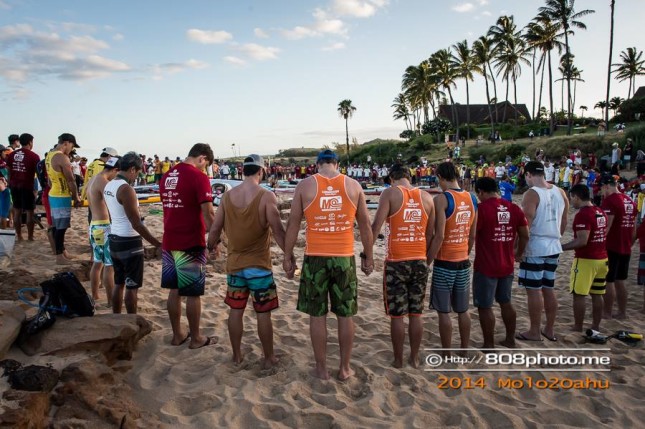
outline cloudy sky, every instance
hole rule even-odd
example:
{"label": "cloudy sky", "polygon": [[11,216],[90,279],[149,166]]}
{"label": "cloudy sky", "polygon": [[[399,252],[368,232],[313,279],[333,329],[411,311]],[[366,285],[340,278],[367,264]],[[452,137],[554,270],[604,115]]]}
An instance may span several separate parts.
{"label": "cloudy sky", "polygon": [[[464,39],[471,41],[485,33],[501,14],[512,14],[520,28],[529,22],[543,2],[536,0],[245,0],[232,1],[218,0],[113,0],[104,2],[76,0],[0,0],[0,122],[4,134],[29,132],[36,137],[36,148],[43,153],[63,131],[74,133],[82,147],[81,153],[93,158],[104,145],[149,154],[184,156],[194,142],[209,142],[220,157],[232,156],[234,143],[236,152],[269,154],[288,147],[316,147],[344,140],[344,123],[335,111],[340,100],[350,98],[358,109],[350,124],[350,135],[362,142],[378,137],[395,138],[405,126],[392,120],[391,101],[400,90],[401,75],[407,66],[418,63],[434,52]],[[591,107],[604,96],[608,56],[609,0],[577,0],[576,7],[594,9],[597,13],[583,19],[589,30],[576,32],[571,47],[585,83],[579,85],[576,104]],[[614,58],[630,45],[645,50],[645,34],[642,30],[645,4],[642,0],[617,1]],[[531,106],[531,70],[525,68],[518,89],[519,101]],[[471,103],[485,102],[483,77],[471,84]],[[612,95],[627,96],[627,84],[613,83]],[[455,94],[456,102],[465,103],[465,90],[462,82]],[[556,90],[556,106],[561,100]],[[645,86],[645,78],[636,82]]]}

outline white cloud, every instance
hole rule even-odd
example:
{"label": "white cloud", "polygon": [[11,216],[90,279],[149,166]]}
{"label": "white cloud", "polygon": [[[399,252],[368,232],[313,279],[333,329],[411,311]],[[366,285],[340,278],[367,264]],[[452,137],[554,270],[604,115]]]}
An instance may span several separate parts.
{"label": "white cloud", "polygon": [[453,10],[459,13],[465,13],[474,10],[475,6],[474,4],[470,3],[463,3],[452,7],[452,11]]}
{"label": "white cloud", "polygon": [[239,46],[237,49],[246,56],[254,60],[261,61],[274,59],[278,59],[277,55],[280,51],[280,49],[273,47],[269,47],[260,45],[253,43],[250,43]]}
{"label": "white cloud", "polygon": [[284,37],[292,40],[296,40],[308,37],[319,37],[327,35],[347,36],[347,30],[343,21],[332,16],[322,9],[318,8],[313,12],[314,23],[306,26],[297,26],[289,30],[283,30],[281,31]]}
{"label": "white cloud", "polygon": [[120,33],[116,33],[116,34],[112,36],[112,39],[116,41],[122,41],[124,39],[124,35]]}
{"label": "white cloud", "polygon": [[9,10],[11,9],[11,6],[9,4],[2,0],[0,0],[0,9]]}
{"label": "white cloud", "polygon": [[489,4],[489,0],[478,0],[479,5],[484,6]]}
{"label": "white cloud", "polygon": [[349,16],[361,18],[365,18],[375,15],[379,8],[383,7],[389,2],[386,0],[333,0],[332,9],[334,12],[341,16]]}
{"label": "white cloud", "polygon": [[244,60],[238,57],[232,56],[227,56],[222,59],[230,64],[238,66],[243,66],[247,64],[248,63]]}
{"label": "white cloud", "polygon": [[346,47],[344,43],[340,42],[339,42],[329,45],[322,48],[323,51],[332,51],[344,49]]}
{"label": "white cloud", "polygon": [[255,36],[259,38],[263,38],[264,39],[269,38],[269,35],[263,29],[259,28],[255,28],[254,31]]}
{"label": "white cloud", "polygon": [[191,59],[181,63],[175,62],[153,65],[151,68],[153,75],[153,79],[158,80],[162,79],[164,75],[171,75],[186,71],[191,69],[196,70],[207,68],[209,64],[195,59]]}
{"label": "white cloud", "polygon": [[[0,76],[10,82],[21,82],[40,77],[51,76],[68,80],[84,80],[105,77],[121,72],[130,71],[130,66],[123,62],[101,56],[99,52],[110,47],[105,41],[86,35],[64,37],[55,32],[49,32],[37,31],[29,24],[17,24],[0,27]],[[80,28],[88,30],[92,27],[81,24],[74,24],[68,28]]]}
{"label": "white cloud", "polygon": [[483,10],[482,15],[488,17],[492,16],[492,13],[489,11],[484,11]]}
{"label": "white cloud", "polygon": [[199,43],[206,44],[220,44],[232,40],[233,38],[232,34],[225,31],[215,31],[195,29],[189,29],[186,33],[187,37],[192,41]]}

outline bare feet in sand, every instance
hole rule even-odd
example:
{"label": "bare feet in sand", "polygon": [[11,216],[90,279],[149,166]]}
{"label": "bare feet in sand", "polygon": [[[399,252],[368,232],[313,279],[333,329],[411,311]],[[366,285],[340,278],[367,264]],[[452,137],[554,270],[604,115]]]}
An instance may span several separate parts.
{"label": "bare feet in sand", "polygon": [[612,319],[612,315],[607,313],[603,312],[602,317],[602,319],[607,320],[608,320]]}
{"label": "bare feet in sand", "polygon": [[337,377],[339,381],[345,381],[355,375],[355,371],[350,368],[348,369],[340,369]]}
{"label": "bare feet in sand", "polygon": [[242,353],[238,354],[240,355],[234,355],[232,359],[232,361],[235,365],[239,365],[243,362],[244,358],[244,354]]}
{"label": "bare feet in sand", "polygon": [[516,341],[515,343],[514,339],[507,339],[509,338],[502,340],[499,344],[504,347],[511,348],[516,348]]}
{"label": "bare feet in sand", "polygon": [[409,365],[415,369],[419,367],[419,360],[418,356],[414,357],[414,359],[411,355],[408,360]]}
{"label": "bare feet in sand", "polygon": [[56,264],[59,265],[67,265],[72,263],[73,261],[70,259],[66,258],[62,255],[56,255]]}
{"label": "bare feet in sand", "polygon": [[330,373],[325,369],[327,368],[319,368],[317,367],[313,369],[308,373],[312,376],[323,380],[329,380],[330,378]]}
{"label": "bare feet in sand", "polygon": [[627,318],[625,313],[616,313],[612,315],[613,319],[620,320],[625,320]]}
{"label": "bare feet in sand", "polygon": [[395,359],[392,363],[392,367],[397,368],[402,368],[403,366],[402,360]]}
{"label": "bare feet in sand", "polygon": [[279,359],[276,357],[274,356],[270,358],[266,358],[263,360],[262,367],[263,370],[267,370],[270,369],[279,362]]}

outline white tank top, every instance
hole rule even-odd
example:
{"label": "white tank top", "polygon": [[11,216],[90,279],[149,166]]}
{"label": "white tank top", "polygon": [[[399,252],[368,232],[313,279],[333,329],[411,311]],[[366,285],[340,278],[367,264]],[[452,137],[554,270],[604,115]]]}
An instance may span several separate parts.
{"label": "white tank top", "polygon": [[[129,186],[125,180],[117,178],[107,183],[104,189],[104,198],[110,214],[111,222],[111,234],[112,234],[122,237],[134,237],[139,236],[139,233],[134,230],[126,214],[123,206],[116,200],[117,192],[120,187],[124,185]],[[139,204],[137,199],[137,208]]]}
{"label": "white tank top", "polygon": [[532,187],[531,189],[537,193],[539,197],[539,202],[534,219],[531,225],[530,232],[530,237],[526,252],[526,256],[548,256],[562,253],[562,247],[560,241],[561,236],[560,231],[562,216],[565,206],[564,198],[559,188],[553,185],[551,189]]}

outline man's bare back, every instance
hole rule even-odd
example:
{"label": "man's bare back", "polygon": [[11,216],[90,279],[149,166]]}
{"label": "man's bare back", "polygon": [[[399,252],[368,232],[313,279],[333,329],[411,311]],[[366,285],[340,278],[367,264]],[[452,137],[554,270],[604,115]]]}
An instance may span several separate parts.
{"label": "man's bare back", "polygon": [[91,179],[87,186],[87,196],[89,204],[89,207],[92,213],[92,218],[95,220],[110,220],[108,209],[104,199],[103,192],[106,185],[109,181],[104,174],[99,173]]}

